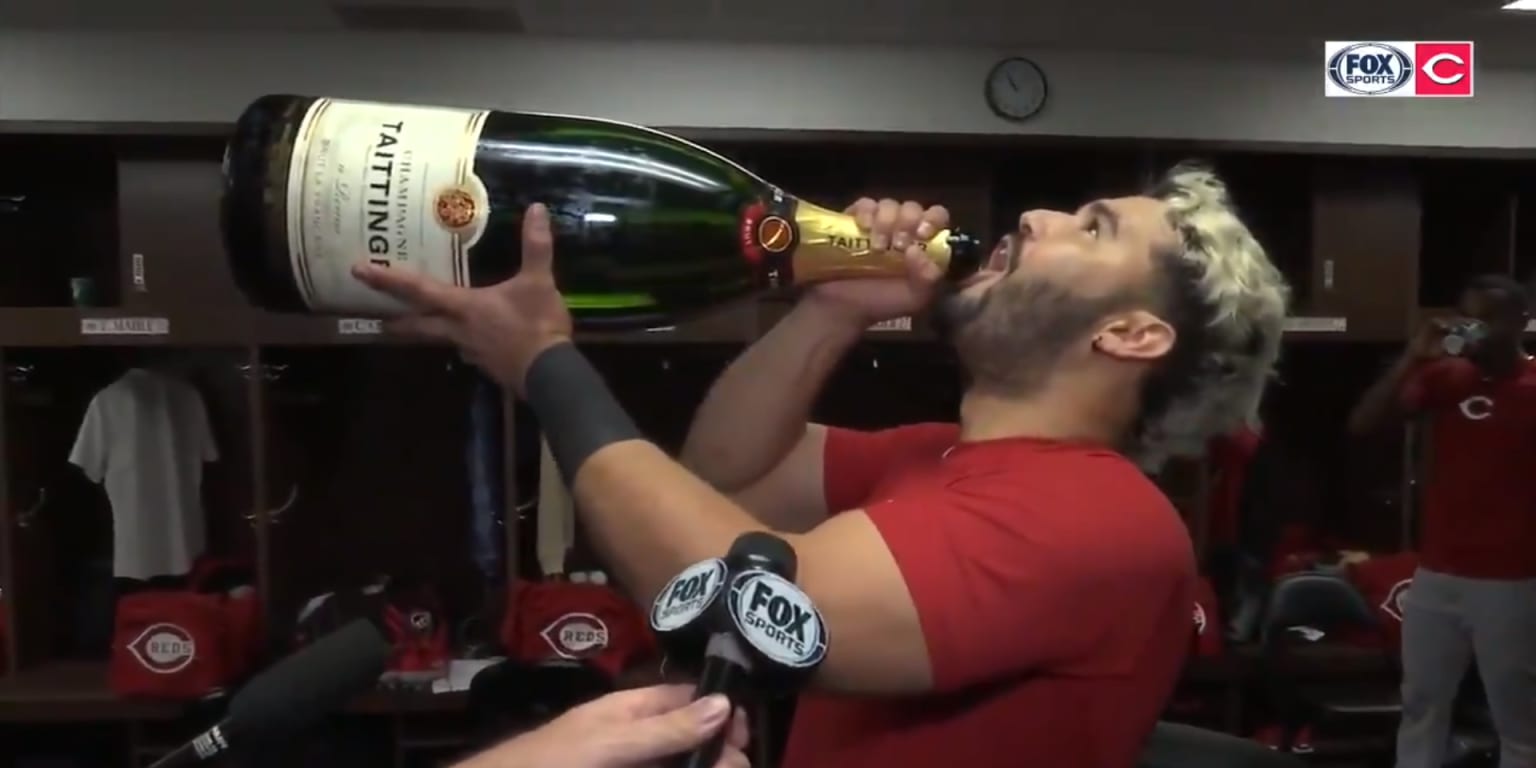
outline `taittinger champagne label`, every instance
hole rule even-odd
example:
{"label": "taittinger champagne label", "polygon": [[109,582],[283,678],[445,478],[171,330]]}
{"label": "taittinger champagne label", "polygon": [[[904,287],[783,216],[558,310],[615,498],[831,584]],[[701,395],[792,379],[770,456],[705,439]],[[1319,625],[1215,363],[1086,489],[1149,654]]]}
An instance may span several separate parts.
{"label": "taittinger champagne label", "polygon": [[397,301],[358,282],[349,273],[354,264],[365,260],[391,268],[410,269],[456,285],[468,285],[467,253],[484,231],[490,211],[486,188],[474,173],[475,152],[488,111],[415,107],[318,98],[308,110],[296,137],[287,187],[287,228],[291,268],[300,293],[311,311],[383,316],[399,315],[405,308]]}

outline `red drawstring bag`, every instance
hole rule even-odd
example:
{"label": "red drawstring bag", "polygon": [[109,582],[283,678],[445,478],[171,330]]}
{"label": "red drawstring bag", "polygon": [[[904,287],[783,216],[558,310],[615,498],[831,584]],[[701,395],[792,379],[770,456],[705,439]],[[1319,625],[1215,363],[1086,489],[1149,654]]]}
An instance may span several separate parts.
{"label": "red drawstring bag", "polygon": [[146,591],[122,596],[117,602],[109,670],[109,685],[117,695],[177,699],[198,699],[219,688],[232,685],[254,670],[261,645],[261,608],[253,588],[246,586],[215,592],[202,591],[216,576],[229,572],[225,567],[194,567],[188,588]]}

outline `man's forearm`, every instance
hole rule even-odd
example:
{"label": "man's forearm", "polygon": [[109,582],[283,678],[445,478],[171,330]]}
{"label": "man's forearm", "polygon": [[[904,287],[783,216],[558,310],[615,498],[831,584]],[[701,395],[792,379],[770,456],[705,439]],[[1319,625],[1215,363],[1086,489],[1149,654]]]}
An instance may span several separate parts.
{"label": "man's forearm", "polygon": [[1400,390],[1417,363],[1411,355],[1403,355],[1396,360],[1388,370],[1370,386],[1350,414],[1347,426],[1350,432],[1356,435],[1366,435],[1376,431],[1399,413]]}
{"label": "man's forearm", "polygon": [[591,543],[634,598],[647,600],[680,570],[697,561],[724,554],[737,535],[764,528],[750,514],[683,467],[642,436],[591,363],[569,341],[549,346],[528,367],[524,383],[525,397],[547,435],[550,450],[570,486],[579,517]]}
{"label": "man's forearm", "polygon": [[789,452],[804,433],[812,403],[832,370],[864,330],[859,322],[811,298],[801,302],[767,334],[730,365],[713,386],[696,414],[681,454],[683,463],[705,481],[726,492],[740,491],[772,470]]}

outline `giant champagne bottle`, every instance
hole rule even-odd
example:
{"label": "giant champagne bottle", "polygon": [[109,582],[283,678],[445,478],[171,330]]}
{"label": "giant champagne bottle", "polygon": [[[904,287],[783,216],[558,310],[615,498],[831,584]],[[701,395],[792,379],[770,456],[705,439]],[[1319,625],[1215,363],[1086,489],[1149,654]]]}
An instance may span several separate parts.
{"label": "giant champagne bottle", "polygon": [[[655,326],[763,289],[788,288],[829,280],[904,274],[900,252],[877,250],[849,217],[797,199],[715,152],[662,132],[628,124],[583,117],[397,105],[271,94],[254,102],[239,119],[225,156],[222,220],[228,260],[241,290],[256,306],[278,312],[379,316],[399,315],[405,308],[351,278],[349,267],[362,258],[392,268],[417,270],[456,285],[480,286],[502,281],[519,269],[522,214],[531,203],[545,203],[552,213],[556,279],[580,326],[602,328]],[[974,273],[982,256],[970,236],[947,230],[925,244],[926,252],[954,279]]]}

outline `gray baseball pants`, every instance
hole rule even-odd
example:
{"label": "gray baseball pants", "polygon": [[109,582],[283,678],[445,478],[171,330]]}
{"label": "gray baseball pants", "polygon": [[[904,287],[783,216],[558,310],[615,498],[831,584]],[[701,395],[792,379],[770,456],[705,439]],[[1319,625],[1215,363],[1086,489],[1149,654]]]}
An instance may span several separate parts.
{"label": "gray baseball pants", "polygon": [[1452,576],[1420,568],[1402,601],[1402,688],[1403,714],[1397,738],[1397,768],[1439,768],[1444,760],[1451,731],[1454,703],[1470,660],[1475,659],[1501,745],[1499,768],[1536,768],[1536,579],[1519,581],[1480,580]]}

